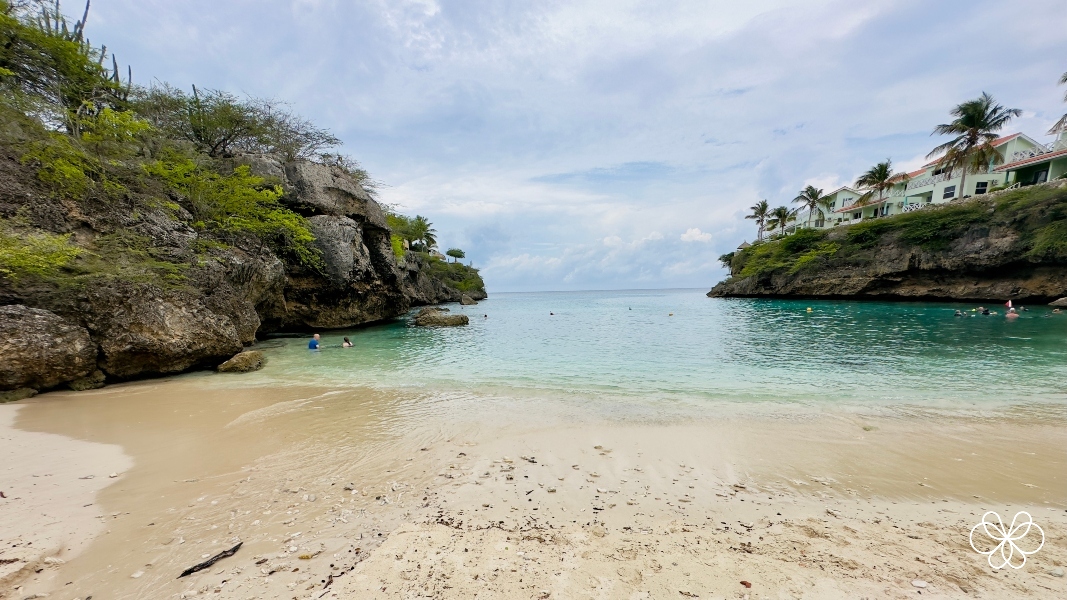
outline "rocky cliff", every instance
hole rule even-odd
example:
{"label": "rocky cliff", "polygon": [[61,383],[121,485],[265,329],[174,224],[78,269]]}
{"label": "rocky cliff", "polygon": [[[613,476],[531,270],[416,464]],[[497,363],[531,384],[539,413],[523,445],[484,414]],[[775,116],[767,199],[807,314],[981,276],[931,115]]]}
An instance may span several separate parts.
{"label": "rocky cliff", "polygon": [[764,242],[729,255],[731,276],[708,292],[708,297],[792,297],[1001,301],[1012,299],[1044,303],[1067,295],[1067,182],[1060,182],[1001,192],[905,214],[822,231],[804,230],[785,238]]}
{"label": "rocky cliff", "polygon": [[[36,169],[12,153],[0,158],[0,219],[33,233],[22,237],[68,235],[69,242],[81,251],[77,259],[55,277],[0,277],[0,390],[42,390],[60,386],[91,387],[115,381],[217,366],[268,332],[348,327],[400,316],[413,306],[459,300],[463,292],[435,271],[441,263],[413,253],[397,258],[383,210],[355,179],[338,167],[302,160],[284,162],[270,156],[250,155],[234,158],[228,169],[246,164],[253,174],[281,187],[281,204],[307,220],[320,261],[311,266],[288,260],[254,238],[222,239],[197,227],[187,198],[172,191],[158,200],[135,195],[70,200],[42,182]],[[466,292],[484,299],[484,287]]]}

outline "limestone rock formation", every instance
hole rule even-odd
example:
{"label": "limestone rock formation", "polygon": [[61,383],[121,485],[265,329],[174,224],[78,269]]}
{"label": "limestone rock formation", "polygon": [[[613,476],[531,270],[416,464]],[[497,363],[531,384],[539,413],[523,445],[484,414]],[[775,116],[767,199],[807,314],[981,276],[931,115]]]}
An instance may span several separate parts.
{"label": "limestone rock formation", "polygon": [[[1067,295],[1067,262],[1058,250],[1063,211],[1067,206],[1067,182],[1056,182],[986,195],[922,211],[883,218],[821,232],[803,232],[780,240],[761,243],[734,254],[731,277],[713,287],[708,297],[796,297],[1001,301],[1009,299],[1044,303]],[[753,268],[753,261],[763,261],[764,268]],[[798,248],[789,252],[785,243]]]}
{"label": "limestone rock formation", "polygon": [[419,326],[457,326],[469,324],[469,319],[467,315],[459,314],[448,314],[439,310],[424,310],[415,317],[415,324]]}
{"label": "limestone rock formation", "polygon": [[[109,246],[139,252],[147,266],[131,270],[120,261],[95,278],[61,284],[14,285],[14,280],[0,278],[0,390],[44,390],[65,384],[74,389],[90,389],[106,382],[175,373],[197,368],[213,368],[241,352],[263,334],[277,331],[347,327],[399,317],[415,306],[460,300],[462,295],[452,281],[441,278],[414,252],[398,260],[394,253],[384,212],[357,180],[339,168],[302,160],[286,162],[271,155],[246,155],[230,159],[233,165],[248,165],[253,173],[278,183],[285,192],[280,201],[308,219],[322,263],[320,268],[301,267],[280,257],[262,243],[237,237],[220,244],[197,228],[181,197],[171,195],[170,202],[88,198],[78,201],[60,198],[37,178],[36,171],[13,155],[0,153],[0,218],[52,233],[75,234],[71,240],[94,255],[104,256]],[[483,288],[466,292],[474,299],[486,297]]]}
{"label": "limestone rock formation", "polygon": [[367,225],[388,231],[388,225],[384,214],[380,207],[363,188],[358,182],[337,167],[323,165],[304,160],[296,160],[285,165],[284,169],[288,203],[296,208],[299,212],[337,216],[346,216],[354,218]]}
{"label": "limestone rock formation", "polygon": [[465,294],[463,294],[460,299],[461,305],[476,305],[478,301],[476,301],[469,296]]}
{"label": "limestone rock formation", "polygon": [[255,371],[261,369],[265,363],[265,358],[262,352],[254,350],[247,350],[237,354],[217,367],[218,372],[234,372],[241,373]]}
{"label": "limestone rock formation", "polygon": [[100,347],[100,366],[110,376],[120,379],[181,372],[194,367],[213,366],[240,351],[244,345],[233,318],[210,309],[201,295],[183,290],[168,291],[149,284],[115,282],[111,285],[94,288],[87,293],[90,311],[87,315],[87,327]]}
{"label": "limestone rock formation", "polygon": [[69,322],[49,311],[20,305],[0,306],[0,390],[13,390],[21,388],[48,389],[87,376],[96,369],[97,349],[85,328]]}

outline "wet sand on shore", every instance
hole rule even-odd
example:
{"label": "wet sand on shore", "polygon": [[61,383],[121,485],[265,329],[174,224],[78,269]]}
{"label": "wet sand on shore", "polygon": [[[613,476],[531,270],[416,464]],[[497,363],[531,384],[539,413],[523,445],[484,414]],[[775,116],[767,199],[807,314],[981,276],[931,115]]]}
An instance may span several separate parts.
{"label": "wet sand on shore", "polygon": [[[0,452],[19,464],[14,495],[26,499],[33,474],[50,474],[56,515],[86,545],[58,547],[54,533],[32,542],[45,553],[12,546],[13,533],[26,542],[44,522],[38,501],[2,500],[5,520],[0,555],[7,573],[20,572],[19,588],[0,592],[4,600],[44,594],[64,598],[308,598],[331,597],[546,598],[819,598],[988,597],[1067,598],[1067,579],[1055,575],[1067,562],[1067,422],[1053,410],[1007,410],[995,415],[969,416],[916,411],[869,416],[830,411],[786,419],[738,413],[677,424],[574,421],[532,407],[520,415],[470,414],[427,410],[432,395],[363,389],[225,387],[218,382],[241,380],[197,375],[104,388],[93,392],[48,394],[20,404],[13,425],[0,421]],[[1046,545],[1020,570],[993,571],[969,546],[966,535],[987,509],[1008,517],[1027,509],[1046,534]],[[241,541],[239,553],[185,579],[179,572]],[[56,442],[66,454],[47,451],[46,439]]]}

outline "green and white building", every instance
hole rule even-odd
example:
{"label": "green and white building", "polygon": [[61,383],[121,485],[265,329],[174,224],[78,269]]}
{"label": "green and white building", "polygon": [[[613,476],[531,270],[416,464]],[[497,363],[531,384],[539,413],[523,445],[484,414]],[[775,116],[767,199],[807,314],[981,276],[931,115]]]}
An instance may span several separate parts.
{"label": "green and white building", "polygon": [[[1025,185],[1054,178],[1067,171],[1067,115],[1060,123],[1060,138],[1050,144],[1044,146],[1021,132],[999,138],[992,144],[1002,158],[997,165],[991,164],[978,172],[968,172],[964,183],[961,170],[949,171],[941,167],[941,159],[934,160],[917,170],[896,177],[894,186],[879,197],[877,193],[861,206],[856,203],[866,191],[845,186],[829,194],[832,213],[824,215],[819,209],[810,214],[798,215],[794,229],[807,227],[826,228],[912,211],[931,205],[986,193],[993,188],[1018,183]],[[961,183],[967,187],[961,190]]]}
{"label": "green and white building", "polygon": [[1060,178],[1067,174],[1067,115],[1063,116],[1047,134],[1057,136],[1053,142],[1032,148],[1025,148],[1008,156],[1005,163],[997,167],[994,171],[1004,174],[1010,182],[1022,185],[1032,185]]}

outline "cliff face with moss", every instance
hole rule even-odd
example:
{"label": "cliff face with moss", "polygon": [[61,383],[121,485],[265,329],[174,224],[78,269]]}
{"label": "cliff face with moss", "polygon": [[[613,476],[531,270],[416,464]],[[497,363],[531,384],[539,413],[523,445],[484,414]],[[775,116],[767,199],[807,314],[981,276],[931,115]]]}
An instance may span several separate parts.
{"label": "cliff face with moss", "polygon": [[[348,327],[400,316],[413,306],[459,300],[464,292],[477,299],[486,297],[478,271],[411,252],[399,257],[394,252],[381,208],[358,184],[338,169],[305,161],[285,163],[262,157],[238,157],[234,162],[254,165],[248,176],[274,182],[281,190],[278,203],[307,220],[314,263],[292,261],[254,236],[231,238],[203,230],[194,220],[188,198],[173,190],[157,198],[134,194],[117,198],[71,198],[57,194],[37,177],[37,165],[27,165],[11,154],[0,159],[0,261],[9,271],[0,280],[0,306],[28,308],[47,312],[43,320],[18,313],[0,316],[0,325],[13,331],[0,345],[0,370],[17,371],[11,361],[34,363],[41,375],[0,377],[0,388],[36,387],[42,389],[65,385],[94,387],[100,383],[216,366],[267,332]],[[78,357],[91,356],[74,364],[66,353],[72,334],[78,341]]]}
{"label": "cliff face with moss", "polygon": [[82,22],[71,26],[49,4],[0,2],[0,154],[0,401],[35,390],[66,386],[81,390],[115,381],[217,366],[267,332],[349,327],[396,317],[418,305],[486,296],[477,270],[404,249],[373,195],[374,183],[353,159],[323,151],[340,143],[335,137],[274,102],[194,88],[190,94],[165,85],[139,89],[123,79],[116,60],[109,62],[82,37]]}
{"label": "cliff face with moss", "polygon": [[731,276],[708,292],[708,297],[785,297],[962,300],[984,301],[1014,299],[1029,302],[1046,302],[1067,296],[1067,181],[990,194],[910,213],[827,230],[802,230],[793,235],[761,243],[734,253],[730,262]]}

